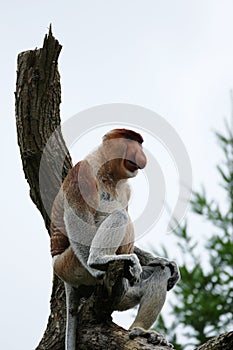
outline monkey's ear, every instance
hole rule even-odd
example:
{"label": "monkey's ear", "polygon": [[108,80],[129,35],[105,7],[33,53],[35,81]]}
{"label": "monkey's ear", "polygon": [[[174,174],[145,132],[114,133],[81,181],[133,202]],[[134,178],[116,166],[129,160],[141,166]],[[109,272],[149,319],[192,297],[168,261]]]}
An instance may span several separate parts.
{"label": "monkey's ear", "polygon": [[84,160],[76,164],[69,172],[67,176],[64,181],[63,186],[64,193],[69,203],[72,207],[82,211],[91,210],[91,211],[96,210],[99,204],[98,190],[98,186],[95,178],[93,174],[92,169],[88,162]]}

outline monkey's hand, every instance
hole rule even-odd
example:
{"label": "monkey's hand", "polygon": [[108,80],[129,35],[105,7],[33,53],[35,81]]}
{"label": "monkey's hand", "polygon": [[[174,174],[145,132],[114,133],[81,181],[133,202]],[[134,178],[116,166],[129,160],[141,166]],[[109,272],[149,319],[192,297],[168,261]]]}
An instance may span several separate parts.
{"label": "monkey's hand", "polygon": [[174,348],[172,344],[170,344],[164,336],[160,334],[155,331],[151,330],[144,330],[143,328],[137,327],[135,327],[130,330],[129,337],[130,339],[134,339],[137,337],[142,337],[147,338],[147,342],[152,344],[155,345],[160,345],[167,346],[171,348]]}
{"label": "monkey's hand", "polygon": [[148,266],[161,266],[162,268],[169,267],[171,272],[171,276],[168,280],[167,289],[168,291],[174,287],[174,286],[180,278],[180,274],[179,269],[176,263],[176,262],[169,260],[165,258],[160,257],[156,257],[151,261],[149,262]]}
{"label": "monkey's hand", "polygon": [[128,259],[125,260],[124,271],[124,277],[128,279],[131,286],[135,283],[139,282],[142,272],[142,268],[139,261],[138,257],[134,254],[130,254]]}
{"label": "monkey's hand", "polygon": [[105,274],[105,272],[98,270],[94,268],[87,267],[88,272],[95,278],[98,280],[102,280],[104,278]]}
{"label": "monkey's hand", "polygon": [[139,281],[141,276],[142,270],[138,257],[134,254],[129,254],[109,255],[99,256],[96,254],[94,255],[92,250],[92,253],[90,253],[89,258],[87,263],[89,267],[100,270],[105,271],[106,271],[110,262],[120,260],[125,262],[124,265],[124,277],[128,279],[131,285]]}

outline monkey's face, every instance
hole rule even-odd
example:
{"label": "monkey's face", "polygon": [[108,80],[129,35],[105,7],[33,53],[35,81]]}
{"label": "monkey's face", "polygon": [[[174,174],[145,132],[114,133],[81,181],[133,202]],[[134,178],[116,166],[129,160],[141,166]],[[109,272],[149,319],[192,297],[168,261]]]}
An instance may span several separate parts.
{"label": "monkey's face", "polygon": [[[117,129],[109,135],[112,137],[108,137],[108,139],[104,141],[105,154],[106,154],[108,159],[108,163],[111,169],[111,173],[119,180],[134,177],[138,174],[138,169],[143,169],[146,165],[147,160],[145,155],[143,151],[142,144],[136,139],[135,141],[132,136],[133,132],[130,134],[125,132],[120,134]],[[125,130],[124,128],[119,130]]]}
{"label": "monkey's face", "polygon": [[124,158],[123,156],[122,165],[123,170],[122,172],[126,174],[127,178],[133,177],[137,175],[138,169],[143,169],[146,165],[147,160],[146,159],[145,153],[143,151],[142,146],[139,142],[129,139],[123,140],[126,144],[126,152]]}

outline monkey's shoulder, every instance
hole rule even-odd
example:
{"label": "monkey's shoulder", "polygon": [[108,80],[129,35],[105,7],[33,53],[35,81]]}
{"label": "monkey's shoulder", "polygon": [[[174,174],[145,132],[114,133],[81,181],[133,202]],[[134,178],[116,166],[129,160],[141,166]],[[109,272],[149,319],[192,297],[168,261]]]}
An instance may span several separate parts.
{"label": "monkey's shoulder", "polygon": [[70,170],[63,183],[63,190],[66,198],[71,206],[75,207],[82,210],[87,207],[96,208],[98,207],[99,202],[98,189],[98,185],[95,177],[94,176],[92,168],[86,160],[84,160],[79,162]]}

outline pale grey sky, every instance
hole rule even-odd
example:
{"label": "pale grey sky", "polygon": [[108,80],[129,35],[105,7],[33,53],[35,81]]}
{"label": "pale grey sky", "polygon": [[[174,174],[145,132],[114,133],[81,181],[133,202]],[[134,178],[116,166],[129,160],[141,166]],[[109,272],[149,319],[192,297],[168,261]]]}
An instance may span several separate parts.
{"label": "pale grey sky", "polygon": [[[2,162],[2,227],[1,276],[2,285],[0,299],[1,307],[0,326],[1,330],[0,347],[7,350],[35,348],[46,326],[48,313],[52,274],[49,247],[49,239],[39,213],[29,198],[28,186],[24,178],[16,137],[14,110],[14,101],[16,58],[19,52],[41,46],[49,24],[52,23],[54,34],[63,46],[59,62],[62,86],[62,120],[64,121],[76,113],[92,106],[115,102],[136,104],[151,109],[167,120],[179,134],[187,149],[192,165],[195,189],[202,182],[210,192],[222,201],[221,191],[217,188],[218,179],[216,175],[215,166],[221,155],[214,139],[212,129],[223,130],[223,118],[230,115],[230,103],[229,92],[233,85],[233,24],[232,20],[233,2],[225,0],[189,0],[149,0],[145,1],[131,0],[67,1],[43,0],[39,2],[9,0],[0,4],[1,59],[0,74],[2,84],[0,89],[1,109],[1,145],[0,149]],[[158,241],[166,244],[167,236],[161,230],[158,238],[153,238],[157,233],[158,227],[139,244],[146,245],[149,241],[152,246]],[[82,156],[77,147],[72,151],[76,161]],[[205,230],[199,227],[200,240]],[[125,317],[121,324],[127,324],[129,318]],[[147,145],[153,153],[153,146],[147,141]],[[100,140],[96,136],[96,146]],[[172,180],[169,173],[168,182]]]}

